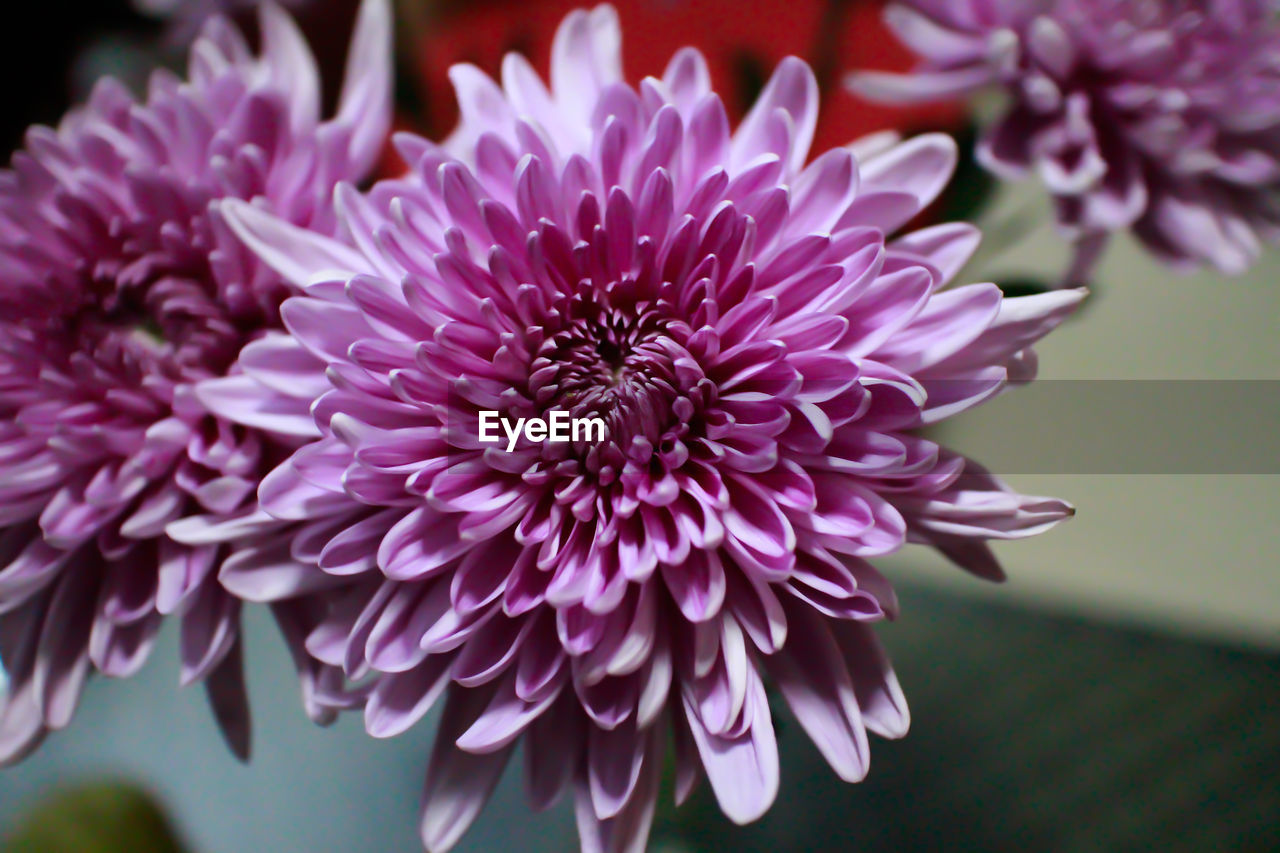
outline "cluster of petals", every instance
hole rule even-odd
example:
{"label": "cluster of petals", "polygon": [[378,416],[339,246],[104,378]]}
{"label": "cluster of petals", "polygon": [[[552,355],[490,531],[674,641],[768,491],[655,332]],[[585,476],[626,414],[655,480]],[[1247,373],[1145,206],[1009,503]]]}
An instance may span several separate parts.
{"label": "cluster of petals", "polygon": [[[616,13],[605,6],[570,14],[555,39],[549,88],[518,54],[506,57],[499,84],[471,65],[452,69],[462,121],[444,143],[397,136],[409,173],[361,192],[345,184],[336,193],[340,235],[325,235],[249,204],[224,202],[223,218],[258,258],[303,292],[282,304],[284,329],[248,345],[235,375],[199,382],[194,396],[219,417],[256,430],[307,422],[315,437],[263,480],[256,514],[237,523],[193,517],[169,528],[176,538],[239,547],[245,530],[278,521],[293,533],[292,563],[259,557],[221,569],[224,585],[259,602],[321,595],[329,609],[306,639],[308,652],[349,679],[343,690],[323,689],[320,701],[360,709],[372,736],[397,736],[444,702],[425,785],[420,831],[429,850],[447,850],[474,820],[519,744],[530,803],[541,809],[572,788],[584,850],[643,849],[670,738],[679,800],[704,775],[729,818],[747,823],[770,807],[780,779],[768,684],[772,684],[841,778],[856,782],[868,771],[867,732],[900,737],[909,719],[899,684],[870,626],[897,610],[891,586],[869,561],[912,542],[932,545],[980,577],[1001,575],[986,541],[1035,535],[1071,514],[1063,501],[1016,494],[986,470],[916,433],[1034,375],[1032,345],[1076,307],[1081,290],[1005,299],[994,284],[948,287],[980,236],[969,224],[940,225],[893,237],[944,188],[957,159],[947,137],[876,138],[809,158],[819,99],[812,71],[796,58],[782,62],[742,124],[733,131],[697,51],[679,51],[660,78],[623,82]],[[603,441],[481,443],[482,411],[517,420],[561,411],[606,422]]]}
{"label": "cluster of petals", "polygon": [[888,24],[922,61],[908,76],[864,71],[851,80],[856,90],[879,101],[912,102],[958,97],[995,85],[1007,93],[1010,105],[983,137],[978,152],[981,163],[1003,179],[1037,175],[1052,195],[1059,224],[1086,245],[1127,227],[1151,252],[1177,268],[1209,264],[1226,273],[1240,273],[1258,257],[1260,244],[1280,237],[1280,23],[1274,0],[1030,0],[1026,2],[902,0],[885,11]]}
{"label": "cluster of petals", "polygon": [[[390,10],[382,0],[368,0],[362,10],[336,115],[322,119],[319,75],[311,54],[291,19],[273,4],[260,13],[261,52],[257,55],[224,19],[211,19],[191,49],[187,80],[158,70],[141,101],[107,78],[55,128],[35,127],[0,179],[0,618],[0,652],[11,681],[0,712],[0,761],[16,761],[71,719],[88,674],[128,677],[145,662],[164,616],[181,617],[181,681],[205,681],[216,714],[234,751],[247,754],[249,738],[238,629],[240,602],[218,582],[219,571],[244,558],[218,543],[187,545],[167,536],[166,527],[186,517],[234,518],[255,507],[263,475],[310,437],[293,432],[248,429],[207,410],[192,391],[199,382],[235,371],[241,347],[280,325],[279,306],[291,287],[240,245],[218,210],[223,200],[238,199],[316,233],[338,233],[332,191],[340,181],[363,179],[382,150],[390,118]],[[320,671],[300,645],[311,624],[311,602],[281,602],[276,611],[308,679]],[[277,537],[272,546],[287,555],[291,540]],[[333,712],[312,704],[317,718]]]}

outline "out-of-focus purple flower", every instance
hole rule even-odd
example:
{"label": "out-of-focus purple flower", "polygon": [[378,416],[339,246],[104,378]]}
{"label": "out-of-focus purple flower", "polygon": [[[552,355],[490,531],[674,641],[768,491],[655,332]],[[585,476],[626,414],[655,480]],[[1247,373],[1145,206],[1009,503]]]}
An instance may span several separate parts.
{"label": "out-of-focus purple flower", "polygon": [[[167,24],[168,36],[174,42],[185,43],[198,34],[202,25],[210,18],[220,15],[227,16],[262,5],[271,0],[133,0],[132,4],[137,11],[148,16],[164,20]],[[311,0],[276,0],[281,5],[287,7],[300,7]]]}
{"label": "out-of-focus purple flower", "polygon": [[[942,290],[979,241],[972,225],[944,225],[885,241],[938,194],[955,166],[955,145],[943,135],[829,151],[807,164],[819,101],[813,74],[801,60],[785,60],[734,133],[697,51],[679,51],[662,76],[632,88],[621,81],[617,16],[606,6],[568,16],[555,39],[550,91],[518,54],[505,58],[501,87],[471,65],[452,69],[463,120],[441,146],[407,135],[397,139],[411,172],[362,194],[345,185],[337,194],[347,242],[312,233],[246,204],[226,204],[226,219],[265,262],[307,291],[281,308],[289,332],[248,348],[245,377],[201,382],[197,397],[225,418],[246,422],[328,383],[311,410],[323,435],[269,475],[258,495],[265,510],[297,525],[319,567],[293,576],[303,586],[318,572],[347,581],[306,647],[358,683],[368,732],[382,738],[406,731],[443,695],[445,706],[427,776],[420,832],[429,850],[450,848],[477,815],[521,739],[530,799],[541,809],[572,785],[584,850],[642,850],[651,823],[667,736],[674,738],[679,801],[704,771],[726,815],[747,823],[769,808],[778,786],[778,758],[765,681],[771,679],[841,778],[856,782],[868,771],[867,731],[897,738],[908,728],[903,694],[869,624],[896,611],[892,588],[867,560],[913,541],[932,544],[980,576],[1001,573],[983,540],[1031,536],[1069,515],[1066,503],[1016,494],[978,466],[912,432],[979,403],[1035,371],[1029,347],[1079,303],[1080,290],[1009,300],[991,283]],[[603,441],[486,443],[478,439],[482,411],[514,420],[562,412],[606,422]],[[279,571],[233,572],[237,589],[292,595]],[[337,497],[364,509],[358,524],[333,517]]]}
{"label": "out-of-focus purple flower", "polygon": [[1091,255],[1107,233],[1128,228],[1158,257],[1180,268],[1208,263],[1229,274],[1244,271],[1259,254],[1259,240],[1280,238],[1280,24],[1274,0],[1030,0],[1026,2],[904,0],[886,10],[886,21],[923,60],[913,75],[862,72],[850,79],[856,91],[879,100],[910,102],[962,96],[995,84],[1012,99],[1008,109],[982,139],[977,155],[986,167],[1002,178],[1017,178],[1033,171],[1053,194],[1058,221]]}
{"label": "out-of-focus purple flower", "polygon": [[[0,651],[13,683],[0,714],[0,761],[16,760],[71,719],[88,672],[127,677],[144,663],[163,615],[181,614],[182,682],[204,681],[232,749],[247,754],[249,734],[238,641],[239,602],[217,583],[218,569],[246,559],[288,558],[289,542],[278,537],[230,559],[220,544],[181,545],[164,534],[167,523],[191,515],[252,526],[261,476],[316,432],[305,411],[278,410],[251,429],[211,414],[192,393],[194,383],[232,370],[243,345],[280,326],[278,308],[289,286],[240,246],[217,211],[219,200],[237,198],[316,233],[335,233],[333,186],[366,175],[380,152],[389,123],[390,58],[389,11],[384,0],[368,0],[362,12],[336,117],[321,120],[319,79],[309,51],[291,20],[274,4],[261,8],[262,54],[255,57],[227,22],[214,18],[192,48],[188,81],[158,71],[142,103],[105,79],[85,106],[70,113],[57,129],[35,127],[0,179],[0,606]],[[310,605],[295,601],[276,608],[287,633],[295,633]],[[301,654],[307,675],[317,668]]]}

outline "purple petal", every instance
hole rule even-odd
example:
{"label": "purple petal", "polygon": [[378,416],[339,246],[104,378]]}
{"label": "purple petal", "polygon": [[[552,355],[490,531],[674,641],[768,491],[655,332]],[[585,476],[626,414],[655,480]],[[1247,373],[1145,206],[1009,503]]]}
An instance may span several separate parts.
{"label": "purple petal", "polygon": [[488,699],[487,691],[454,688],[449,691],[426,776],[420,822],[420,834],[425,847],[433,853],[447,850],[455,844],[478,815],[499,780],[512,748],[508,747],[483,754],[469,753],[458,748],[454,742],[472,723],[481,712]]}
{"label": "purple petal", "polygon": [[779,771],[777,747],[767,701],[762,682],[753,674],[749,681],[746,704],[741,712],[748,722],[741,734],[731,738],[707,732],[687,697],[684,704],[686,718],[700,757],[722,812],[737,824],[746,824],[760,817],[771,805],[778,791]]}
{"label": "purple petal", "polygon": [[765,658],[768,669],[800,723],[836,773],[846,782],[856,782],[865,777],[869,766],[869,747],[852,681],[840,650],[822,618],[791,604],[787,643],[778,653]]}

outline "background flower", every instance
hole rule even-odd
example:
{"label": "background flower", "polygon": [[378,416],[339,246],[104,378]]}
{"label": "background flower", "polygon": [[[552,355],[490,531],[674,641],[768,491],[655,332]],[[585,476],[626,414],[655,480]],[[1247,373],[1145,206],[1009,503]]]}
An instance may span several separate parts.
{"label": "background flower", "polygon": [[[914,540],[934,545],[980,576],[1001,574],[983,540],[1033,535],[1070,514],[1064,502],[1018,495],[978,466],[916,435],[912,430],[974,406],[1035,371],[1029,347],[1079,303],[1081,291],[1007,300],[993,284],[942,290],[978,243],[975,228],[948,224],[885,241],[939,193],[955,165],[955,146],[947,137],[878,138],[807,161],[817,119],[817,85],[804,62],[785,59],[734,134],[699,53],[686,49],[636,90],[622,82],[617,17],[609,6],[569,15],[555,37],[549,91],[518,54],[504,59],[501,87],[470,65],[452,69],[462,120],[441,146],[407,135],[397,141],[412,171],[363,195],[345,186],[338,193],[347,242],[293,226],[249,205],[225,203],[225,218],[265,262],[308,293],[285,302],[278,360],[238,378],[202,381],[197,396],[222,417],[247,422],[315,386],[321,361],[330,387],[311,407],[323,435],[269,475],[258,495],[267,512],[305,525],[307,541],[323,540],[317,571],[348,580],[306,648],[359,683],[368,731],[383,738],[405,732],[443,695],[447,698],[426,782],[421,831],[428,849],[448,849],[475,818],[521,738],[531,801],[542,808],[572,784],[584,849],[641,849],[648,834],[667,735],[676,741],[678,799],[706,772],[724,813],[742,823],[766,811],[778,788],[778,760],[764,678],[771,679],[838,774],[853,782],[867,772],[867,730],[895,738],[906,731],[907,713],[896,679],[869,625],[897,608],[889,583],[866,561]],[[521,443],[512,453],[477,442],[478,412],[534,417],[555,408],[606,420],[608,437],[596,445]],[[359,524],[334,523],[335,496],[368,509]],[[293,594],[265,571],[262,588]]]}
{"label": "background flower", "polygon": [[1081,255],[1067,277],[1071,282],[1085,279],[1107,233],[1128,227],[1158,257],[1180,268],[1208,262],[1223,272],[1240,273],[1259,256],[1259,239],[1275,240],[1280,226],[1280,25],[1270,0],[1198,0],[1194,2],[1104,2],[1100,0],[1047,0],[1025,3],[951,3],[912,0],[889,7],[885,21],[922,59],[916,72],[907,76],[866,71],[852,78],[856,90],[877,100],[909,103],[958,97],[995,84],[1009,96],[1010,106],[987,133],[978,150],[979,161],[999,176],[1014,179],[1033,172],[1053,194],[1057,220],[1079,243]]}
{"label": "background flower", "polygon": [[[234,751],[246,755],[249,735],[237,632],[239,602],[215,581],[227,551],[218,544],[182,545],[164,535],[165,524],[193,513],[252,525],[260,476],[315,430],[304,412],[277,411],[261,428],[246,429],[209,413],[192,394],[193,383],[231,370],[243,345],[279,324],[278,305],[289,287],[239,246],[216,211],[219,198],[247,199],[298,226],[333,232],[332,187],[340,179],[358,180],[370,169],[383,144],[389,114],[389,10],[382,0],[368,0],[354,38],[346,81],[335,118],[320,120],[320,83],[309,52],[290,19],[274,4],[261,7],[262,54],[256,58],[227,22],[213,18],[192,50],[186,83],[164,71],[154,74],[144,103],[107,78],[84,107],[71,111],[57,129],[35,127],[0,180],[0,455],[6,470],[0,493],[0,647],[13,684],[0,714],[0,760],[20,759],[49,731],[68,724],[89,671],[127,677],[143,665],[163,615],[182,615],[182,681],[206,680],[214,710]],[[287,634],[302,614],[280,607]],[[269,554],[288,554],[288,541],[274,540]],[[300,655],[308,679],[317,668]]]}

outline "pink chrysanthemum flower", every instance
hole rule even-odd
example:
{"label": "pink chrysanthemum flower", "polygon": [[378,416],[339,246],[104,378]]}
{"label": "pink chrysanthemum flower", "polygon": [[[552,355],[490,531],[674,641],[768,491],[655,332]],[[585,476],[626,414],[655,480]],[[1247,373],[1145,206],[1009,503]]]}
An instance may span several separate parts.
{"label": "pink chrysanthemum flower", "polygon": [[[389,122],[390,59],[389,12],[384,0],[370,0],[362,10],[337,115],[322,122],[318,71],[294,23],[274,4],[261,8],[262,55],[253,56],[239,34],[220,18],[210,22],[191,50],[188,82],[158,71],[141,103],[108,78],[57,129],[35,128],[0,180],[0,520],[0,652],[13,682],[0,713],[0,761],[18,760],[48,732],[68,724],[89,671],[126,677],[142,666],[164,615],[181,614],[182,682],[206,679],[212,704],[234,750],[248,753],[248,731],[238,641],[239,602],[217,583],[218,566],[228,554],[219,544],[182,545],[165,535],[166,524],[191,514],[239,520],[251,516],[261,476],[315,432],[310,420],[283,413],[260,429],[247,429],[210,413],[192,394],[193,384],[232,369],[242,346],[279,324],[278,307],[289,287],[237,243],[217,210],[219,199],[244,199],[300,227],[334,233],[332,190],[337,182],[365,177],[382,149]],[[299,605],[281,605],[281,624],[298,634]]]}
{"label": "pink chrysanthemum flower", "polygon": [[886,10],[886,21],[922,59],[913,75],[864,72],[851,78],[855,90],[878,100],[905,102],[954,98],[996,85],[1009,95],[1010,106],[980,142],[978,159],[995,174],[1012,180],[1034,172],[1053,195],[1058,223],[1079,241],[1082,256],[1070,278],[1084,277],[1108,233],[1128,228],[1158,257],[1180,268],[1208,263],[1229,274],[1244,271],[1259,255],[1259,237],[1274,241],[1280,237],[1280,24],[1274,0],[1037,0],[1002,4],[988,0],[903,0]]}
{"label": "pink chrysanthemum flower", "polygon": [[[686,50],[636,90],[621,81],[616,13],[605,7],[569,15],[555,40],[550,92],[519,55],[505,58],[501,87],[470,65],[452,69],[463,121],[443,145],[400,137],[410,174],[361,194],[346,186],[337,193],[347,242],[313,234],[247,205],[227,205],[226,218],[258,256],[308,292],[285,303],[274,363],[258,358],[243,377],[202,382],[197,396],[224,417],[250,421],[328,386],[311,408],[323,436],[268,476],[259,495],[265,510],[298,525],[319,568],[295,567],[296,585],[319,572],[347,580],[306,646],[358,682],[368,732],[382,738],[408,730],[443,695],[445,707],[427,777],[420,831],[429,850],[450,848],[477,815],[518,742],[523,741],[529,798],[543,808],[572,784],[584,850],[641,850],[648,834],[667,737],[675,741],[680,799],[705,772],[725,814],[741,823],[760,817],[776,795],[779,766],[766,682],[774,684],[841,778],[856,782],[867,772],[869,731],[896,738],[908,728],[902,692],[870,626],[896,610],[891,587],[867,560],[915,541],[934,545],[981,576],[1000,574],[985,541],[1034,535],[1070,514],[1062,501],[1017,495],[984,470],[912,432],[981,402],[1035,369],[1029,347],[1077,305],[1078,290],[1009,300],[991,283],[941,290],[978,243],[971,225],[944,225],[885,241],[938,194],[955,165],[954,144],[942,136],[830,151],[807,164],[819,99],[813,75],[801,60],[783,61],[744,123],[733,133],[698,52]],[[517,420],[556,412],[605,422],[604,438],[552,443],[526,435],[513,446],[480,442],[482,412]],[[360,522],[334,521],[335,497],[363,508]],[[261,587],[292,595],[279,567],[263,569]],[[254,578],[239,571],[233,582],[248,594]]]}

